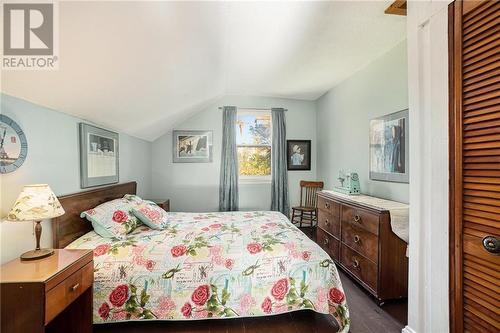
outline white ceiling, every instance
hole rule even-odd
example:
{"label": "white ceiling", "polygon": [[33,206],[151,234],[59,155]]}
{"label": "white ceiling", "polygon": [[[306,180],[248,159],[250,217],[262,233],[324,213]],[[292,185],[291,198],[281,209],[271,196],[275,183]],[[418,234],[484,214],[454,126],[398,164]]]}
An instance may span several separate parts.
{"label": "white ceiling", "polygon": [[184,119],[225,95],[252,95],[314,100],[331,88],[387,51],[406,37],[406,22],[404,17],[383,14],[390,1],[355,2],[351,1],[317,2],[61,2],[59,10],[60,28],[60,62],[58,71],[2,71],[2,92],[148,140],[154,140]]}

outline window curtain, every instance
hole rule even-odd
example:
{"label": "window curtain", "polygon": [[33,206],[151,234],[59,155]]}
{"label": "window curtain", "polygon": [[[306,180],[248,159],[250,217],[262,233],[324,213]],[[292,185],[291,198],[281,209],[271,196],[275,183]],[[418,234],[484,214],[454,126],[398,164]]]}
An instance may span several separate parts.
{"label": "window curtain", "polygon": [[237,109],[233,106],[223,106],[223,127],[222,142],[221,163],[219,192],[219,211],[237,211],[239,206],[238,183],[238,162],[236,140],[236,131]]}
{"label": "window curtain", "polygon": [[280,108],[272,108],[272,151],[271,155],[272,161],[271,165],[272,173],[271,196],[271,210],[275,211],[279,211],[288,217],[289,215],[288,179],[287,168],[286,143],[286,136],[285,113],[284,109]]}

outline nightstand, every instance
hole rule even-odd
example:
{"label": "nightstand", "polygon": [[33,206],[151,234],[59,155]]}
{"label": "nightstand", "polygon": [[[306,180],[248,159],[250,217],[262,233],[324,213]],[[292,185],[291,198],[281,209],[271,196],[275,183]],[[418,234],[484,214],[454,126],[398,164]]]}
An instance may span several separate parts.
{"label": "nightstand", "polygon": [[157,205],[163,209],[168,212],[170,211],[170,203],[169,199],[148,199],[148,200],[153,202],[157,204]]}
{"label": "nightstand", "polygon": [[63,332],[92,333],[93,281],[93,250],[76,250],[56,249],[54,254],[42,259],[30,261],[22,261],[18,258],[5,264],[0,267],[1,333],[36,332]]}

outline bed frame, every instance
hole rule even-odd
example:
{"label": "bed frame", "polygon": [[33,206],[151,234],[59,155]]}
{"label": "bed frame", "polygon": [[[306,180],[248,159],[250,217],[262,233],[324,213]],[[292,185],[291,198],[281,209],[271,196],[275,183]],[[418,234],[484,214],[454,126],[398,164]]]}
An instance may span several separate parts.
{"label": "bed frame", "polygon": [[65,211],[65,214],[52,220],[53,242],[53,248],[63,248],[86,233],[92,230],[92,226],[90,222],[85,219],[80,217],[80,213],[84,211],[92,208],[107,201],[123,197],[126,194],[136,194],[137,182],[129,182],[127,183],[119,184],[62,196],[58,198]]}

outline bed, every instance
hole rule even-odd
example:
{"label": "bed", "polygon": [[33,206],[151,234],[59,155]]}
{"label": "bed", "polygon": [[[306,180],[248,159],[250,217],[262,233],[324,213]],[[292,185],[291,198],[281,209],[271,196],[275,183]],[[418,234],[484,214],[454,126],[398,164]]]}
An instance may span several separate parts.
{"label": "bed", "polygon": [[136,183],[132,182],[79,193],[58,198],[66,211],[65,215],[53,220],[53,238],[55,248],[94,249],[94,301],[93,320],[95,324],[143,320],[195,320],[211,318],[215,319],[239,317],[265,316],[306,309],[333,316],[340,332],[347,332],[349,328],[349,314],[344,293],[336,267],[327,254],[297,228],[283,214],[268,211],[211,213],[170,213],[171,222],[165,230],[155,230],[145,226],[138,227],[124,239],[103,238],[93,231],[90,223],[79,217],[80,212],[92,208],[101,203],[136,192]]}

